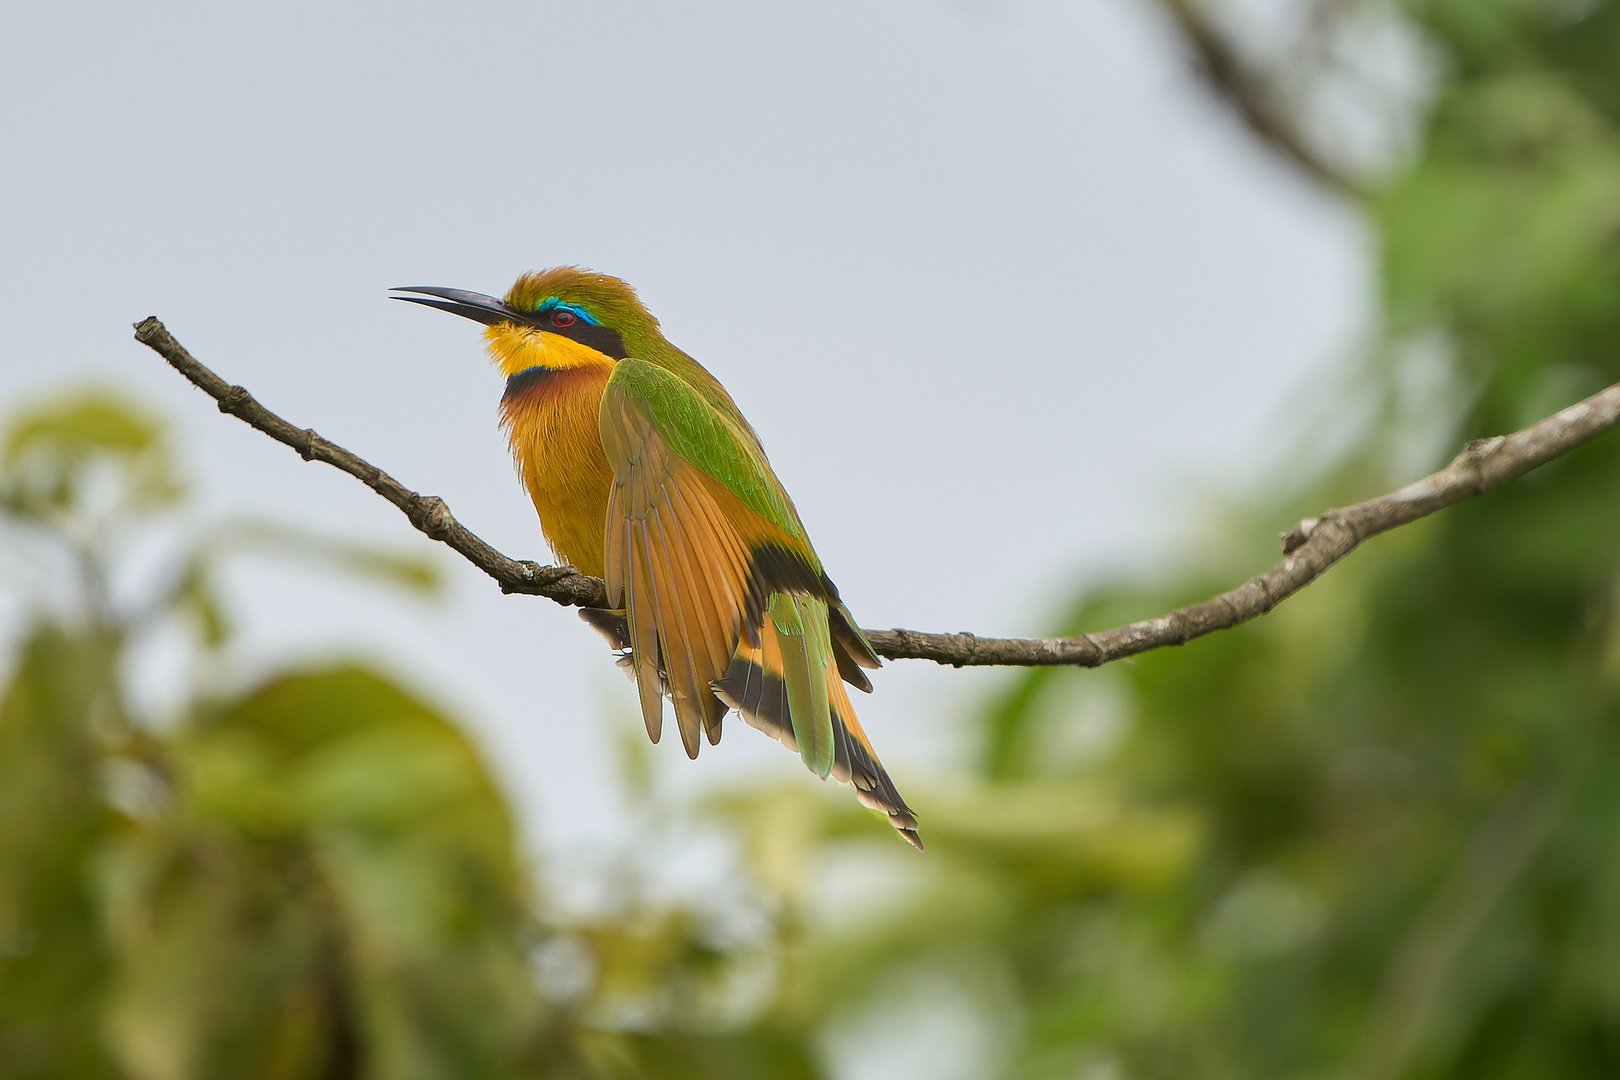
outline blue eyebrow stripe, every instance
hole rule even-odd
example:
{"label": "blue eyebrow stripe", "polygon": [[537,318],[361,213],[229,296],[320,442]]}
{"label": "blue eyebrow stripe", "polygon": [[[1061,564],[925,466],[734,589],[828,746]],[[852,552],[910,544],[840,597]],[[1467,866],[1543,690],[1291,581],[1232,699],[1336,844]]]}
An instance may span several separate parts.
{"label": "blue eyebrow stripe", "polygon": [[591,325],[601,325],[598,320],[582,307],[572,303],[565,302],[556,297],[549,297],[541,302],[534,311],[538,315],[560,310],[570,312],[578,319]]}

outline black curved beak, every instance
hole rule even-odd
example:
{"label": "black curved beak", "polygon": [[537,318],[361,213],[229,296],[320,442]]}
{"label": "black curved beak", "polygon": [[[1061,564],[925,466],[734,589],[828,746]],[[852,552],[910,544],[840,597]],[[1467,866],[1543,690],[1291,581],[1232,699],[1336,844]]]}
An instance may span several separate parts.
{"label": "black curved beak", "polygon": [[389,298],[420,304],[465,317],[487,325],[495,325],[506,322],[522,325],[534,325],[532,318],[526,313],[519,312],[509,307],[500,299],[480,293],[444,287],[395,287],[390,292],[422,294],[418,296],[393,296]]}

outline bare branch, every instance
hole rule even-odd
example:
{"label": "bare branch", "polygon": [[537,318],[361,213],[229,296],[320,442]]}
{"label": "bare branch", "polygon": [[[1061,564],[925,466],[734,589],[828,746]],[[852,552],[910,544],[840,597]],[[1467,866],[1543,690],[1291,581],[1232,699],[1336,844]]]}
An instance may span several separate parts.
{"label": "bare branch", "polygon": [[[1096,666],[1229,628],[1266,613],[1337,563],[1365,540],[1499,486],[1567,452],[1620,423],[1620,387],[1620,382],[1514,434],[1473,441],[1444,469],[1389,494],[1303,520],[1282,536],[1285,557],[1278,565],[1233,590],[1152,619],[1077,637],[1034,639],[982,638],[970,633],[938,634],[906,630],[866,631],[878,653],[889,659],[918,658],[956,666]],[[505,592],[541,595],[565,605],[597,608],[607,603],[604,583],[570,568],[508,559],[457,522],[441,499],[413,492],[376,467],[309,430],[296,427],[260,405],[244,388],[229,384],[190,355],[154,317],[136,326],[136,336],[219,403],[218,407],[299,452],[307,460],[321,460],[359,479],[401,509],[417,530],[452,547],[495,580]]]}
{"label": "bare branch", "polygon": [[1619,382],[1517,433],[1472,441],[1446,468],[1389,494],[1303,520],[1281,536],[1285,557],[1279,564],[1233,590],[1157,617],[1106,631],[1054,639],[987,639],[968,634],[927,634],[902,630],[868,633],[880,654],[889,657],[918,657],[956,665],[1069,665],[1093,667],[1238,625],[1263,614],[1311,582],[1369,538],[1414,521],[1507,482],[1620,424],[1620,386]]}
{"label": "bare branch", "polygon": [[321,460],[360,480],[401,510],[420,532],[451,547],[495,580],[504,592],[540,595],[565,605],[597,608],[607,603],[604,583],[570,568],[513,560],[500,553],[455,520],[446,504],[438,497],[420,495],[361,458],[308,429],[298,428],[258,403],[245,388],[228,383],[188,353],[154,316],[136,325],[135,338],[158,353],[191,382],[216,400],[219,408],[298,452],[306,460]]}
{"label": "bare branch", "polygon": [[1206,14],[1198,0],[1159,0],[1196,56],[1199,70],[1214,91],[1231,105],[1250,132],[1317,182],[1340,195],[1360,200],[1365,193],[1360,182],[1323,156],[1311,143],[1292,115],[1279,103],[1279,95],[1265,76],[1251,68]]}

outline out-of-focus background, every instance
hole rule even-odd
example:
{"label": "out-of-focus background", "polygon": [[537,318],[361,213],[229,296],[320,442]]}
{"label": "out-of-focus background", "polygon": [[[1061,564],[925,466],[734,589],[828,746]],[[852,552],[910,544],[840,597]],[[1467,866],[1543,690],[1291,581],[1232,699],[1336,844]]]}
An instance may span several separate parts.
{"label": "out-of-focus background", "polygon": [[1243,628],[1102,671],[973,672],[891,663],[861,714],[925,828],[926,856],[740,723],[697,761],[643,739],[627,682],[571,612],[499,592],[358,485],[223,417],[128,335],[150,313],[229,380],[428,492],[509,555],[545,556],[493,421],[498,387],[471,324],[385,301],[387,286],[436,283],[499,293],[522,270],[573,261],[634,281],[673,339],[716,371],[757,426],[844,594],[865,625],[1023,634],[1098,629],[1210,594],[1269,564],[1279,528],[1430,471],[1467,438],[1521,426],[1620,376],[1620,6],[1601,0],[1106,0],[903,4],[35,6],[10,13],[0,48],[0,269],[8,331],[0,379],[0,1076],[189,1077],[1606,1077],[1620,1073],[1619,445],[1601,439],[1510,487],[1377,541],[1272,615]]}

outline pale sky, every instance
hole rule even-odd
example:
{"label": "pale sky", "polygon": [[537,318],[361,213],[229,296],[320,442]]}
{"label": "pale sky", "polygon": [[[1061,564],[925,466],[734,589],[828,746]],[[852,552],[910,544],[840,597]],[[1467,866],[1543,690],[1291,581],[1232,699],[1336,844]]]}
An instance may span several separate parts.
{"label": "pale sky", "polygon": [[[1260,152],[1205,96],[1146,0],[890,0],[884,3],[393,3],[14,5],[0,42],[0,294],[6,315],[0,407],[73,381],[104,380],[128,389],[172,419],[209,514],[248,513],[420,551],[404,517],[355,482],[228,419],[130,337],[130,323],[155,313],[199,358],[276,409],[449,503],[461,521],[513,557],[549,557],[494,422],[501,381],[485,360],[476,324],[386,300],[389,286],[433,283],[500,294],[521,271],[574,262],[633,282],[672,338],[720,377],[759,432],[833,579],[864,626],[1038,634],[1079,583],[1171,554],[1211,527],[1209,492],[1242,489],[1263,475],[1311,378],[1348,354],[1368,315],[1369,251],[1357,218]],[[335,653],[376,658],[474,727],[520,808],[531,845],[569,857],[622,837],[627,827],[611,761],[617,739],[636,728],[633,693],[597,637],[569,612],[534,598],[508,597],[445,550],[453,584],[444,602],[421,603],[317,573],[253,561],[230,579],[249,670]],[[965,719],[1000,677],[913,661],[889,664],[857,708],[902,793],[960,765]],[[721,745],[688,763],[674,739],[655,749],[661,772],[693,787],[764,775],[817,783],[789,753],[733,718]],[[175,672],[159,647],[134,672],[143,695],[160,703]]]}

